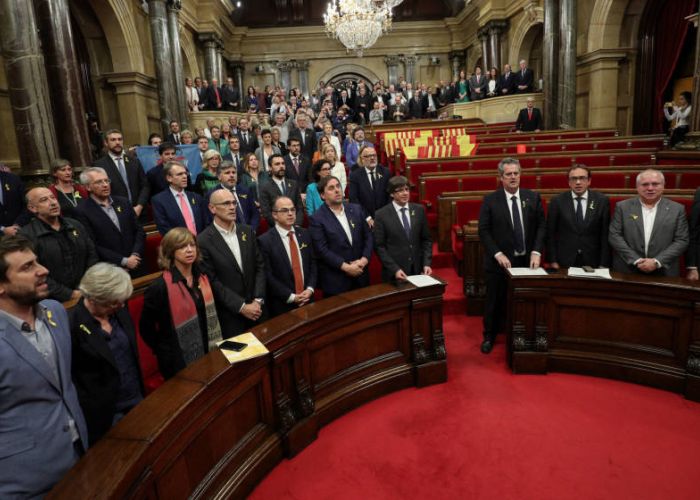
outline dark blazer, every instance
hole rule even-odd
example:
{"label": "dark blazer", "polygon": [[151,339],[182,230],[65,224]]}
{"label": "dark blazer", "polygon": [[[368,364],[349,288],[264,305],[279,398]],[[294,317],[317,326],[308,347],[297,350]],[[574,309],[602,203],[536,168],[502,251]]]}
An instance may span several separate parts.
{"label": "dark blazer", "polygon": [[[140,205],[144,207],[147,205],[151,193],[150,186],[143,168],[138,159],[130,159],[125,153],[123,156],[124,163],[127,173],[127,178],[129,185],[129,189],[132,195],[131,200],[133,206]],[[113,160],[108,154],[94,162],[94,166],[103,168],[106,172],[111,182],[111,195],[129,198],[129,192]]]}
{"label": "dark blazer", "polygon": [[240,154],[243,155],[249,153],[254,153],[257,148],[259,147],[259,143],[255,133],[250,130],[247,131],[248,141],[244,140],[242,132],[239,130],[237,134],[240,142]]}
{"label": "dark blazer", "polygon": [[[405,121],[409,116],[408,111],[406,106],[403,102],[399,105],[393,105],[389,106],[389,111],[387,119],[390,120],[399,122],[400,121]],[[404,115],[396,115],[394,114],[399,111]]]}
{"label": "dark blazer", "polygon": [[349,263],[365,256],[369,261],[371,257],[373,246],[373,237],[366,220],[367,215],[361,206],[350,203],[344,203],[345,212],[351,229],[352,243],[348,240],[346,233],[337,218],[325,202],[310,218],[310,230],[314,247],[314,252],[318,260],[318,269],[319,283],[325,295],[335,295],[353,289],[369,285],[369,271],[367,266],[361,276],[353,278],[344,273],[341,269],[342,263]]}
{"label": "dark blazer", "polygon": [[[512,263],[514,256],[514,243],[513,226],[509,208],[503,189],[499,189],[485,196],[481,206],[478,229],[480,240],[484,248],[484,269],[488,272],[503,272],[501,268],[494,257],[500,250]],[[525,189],[520,189],[521,204],[523,204],[522,213],[525,241],[525,250],[527,257],[533,250],[542,253],[544,249],[546,232],[544,211],[539,193]]]}
{"label": "dark blazer", "polygon": [[391,281],[398,270],[402,270],[408,275],[421,274],[424,267],[432,265],[432,242],[423,205],[410,202],[407,206],[407,214],[410,226],[410,239],[406,234],[403,224],[393,204],[389,203],[376,211],[374,231],[375,249],[378,256],[382,263],[382,277],[384,281]]}
{"label": "dark blazer", "polygon": [[219,94],[219,98],[221,102],[222,107],[220,109],[217,105],[217,101],[215,88],[210,84],[206,89],[204,98],[205,106],[207,110],[224,110],[223,106],[224,104],[223,96],[221,87],[217,87]]}
{"label": "dark blazer", "polygon": [[239,183],[243,172],[243,152],[239,150],[238,155],[238,161],[236,162],[233,155],[231,151],[222,156],[222,161],[229,161],[233,162],[237,169],[237,176]]}
{"label": "dark blazer", "polygon": [[[163,164],[157,164],[146,173],[146,177],[150,188],[150,196],[154,197],[158,194],[168,189],[169,185],[163,171]],[[188,181],[186,190],[190,191],[195,188],[188,170]]]}
{"label": "dark blazer", "polygon": [[[240,111],[240,94],[238,88],[234,87],[230,87],[227,85],[221,86],[221,98],[223,102],[223,109],[227,111]],[[238,104],[238,106],[234,106],[233,104]]]}
{"label": "dark blazer", "polygon": [[[275,223],[272,217],[272,207],[276,198],[283,195],[275,181],[272,178],[264,183],[259,185],[259,197],[260,209],[263,217],[267,219],[269,227],[273,227]],[[304,218],[304,209],[300,194],[301,192],[297,183],[293,180],[285,178],[286,192],[286,196],[290,198],[294,204],[296,211],[296,215],[295,224],[302,225]]]}
{"label": "dark blazer", "polygon": [[[186,227],[185,221],[179,206],[175,198],[169,189],[158,194],[151,199],[154,220],[158,230],[161,235],[165,235],[169,230],[175,227]],[[184,191],[187,200],[192,210],[194,219],[198,234],[203,231],[209,221],[208,209],[204,200],[200,195],[190,191]]]}
{"label": "dark blazer", "polygon": [[317,148],[316,134],[312,127],[304,129],[304,139],[302,142],[302,133],[301,129],[295,128],[290,131],[288,139],[296,139],[300,140],[301,150],[301,155],[305,157],[309,162]]}
{"label": "dark blazer", "polygon": [[[135,254],[144,257],[145,235],[143,228],[138,222],[135,214],[127,199],[116,196],[112,197],[113,205],[120,227],[115,226],[112,221],[93,198],[89,197],[77,208],[78,217],[85,226],[93,240],[100,260],[112,263],[117,266],[121,266],[121,260]],[[146,271],[142,261],[142,265],[130,272],[133,277],[140,276]]]}
{"label": "dark blazer", "polygon": [[[86,420],[90,446],[94,445],[111,427],[119,396],[118,392],[121,384],[119,367],[107,341],[101,333],[100,323],[88,312],[82,299],[69,313],[72,343],[72,377],[78,393],[78,398]],[[128,339],[132,358],[138,371],[138,379],[142,397],[144,393],[135,330],[127,308],[121,308],[115,315],[117,321],[124,331]]]}
{"label": "dark blazer", "polygon": [[520,110],[516,121],[515,128],[518,130],[525,132],[532,132],[536,130],[543,130],[543,120],[541,112],[539,108],[532,108],[532,119],[529,118],[528,109],[525,108]]}
{"label": "dark blazer", "polygon": [[182,144],[182,132],[178,133],[179,137],[179,140],[176,140],[175,134],[171,133],[166,136],[166,140],[165,141],[175,145],[178,145]]}
{"label": "dark blazer", "polygon": [[[260,215],[259,210],[255,204],[255,194],[250,191],[247,187],[239,183],[236,185],[235,190],[240,204],[237,207],[237,216],[236,221],[251,226],[254,232],[256,232],[260,221]],[[218,186],[211,190],[206,195],[206,203],[208,204],[212,193],[217,190],[225,189],[220,183]]]}
{"label": "dark blazer", "polygon": [[[516,79],[516,73],[512,72],[507,75],[504,72],[499,78],[499,93],[502,95],[509,95],[514,94],[517,88]],[[505,89],[508,92],[504,92]]]}
{"label": "dark blazer", "polygon": [[37,305],[46,319],[44,323],[51,332],[57,361],[58,381],[49,365],[36,348],[27,340],[19,329],[4,317],[0,317],[0,379],[2,383],[2,396],[0,400],[0,413],[2,420],[0,427],[0,463],[0,498],[33,498],[45,495],[68,471],[77,460],[67,423],[69,418],[73,419],[84,447],[88,446],[88,435],[83,415],[71,376],[71,344],[68,320],[64,307],[54,300],[43,300]]}
{"label": "dark blazer", "polygon": [[414,92],[413,96],[408,101],[408,110],[411,118],[419,119],[424,117],[428,107],[428,100],[427,93],[418,92]]}
{"label": "dark blazer", "polygon": [[[517,73],[515,79],[516,80],[515,85],[516,86],[515,91],[518,93],[529,93],[533,91],[533,71],[529,68],[525,68],[525,71],[522,70]],[[527,87],[521,90],[517,87],[523,85]]]}
{"label": "dark blazer", "polygon": [[610,218],[609,202],[608,197],[601,193],[589,190],[587,204],[583,226],[577,225],[575,217],[575,199],[570,191],[562,193],[551,199],[548,206],[547,225],[547,260],[552,263],[556,262],[563,267],[571,267],[576,265],[577,254],[581,254],[581,265],[587,265],[593,267],[610,267],[610,250],[608,242],[608,234]]}
{"label": "dark blazer", "polygon": [[12,173],[0,170],[0,189],[2,189],[3,200],[0,204],[0,226],[12,226],[24,211],[25,201],[24,197],[25,191],[24,185],[20,177]]}
{"label": "dark blazer", "polygon": [[[486,92],[488,81],[488,77],[482,74],[480,77],[479,81],[477,81],[477,77],[478,76],[474,75],[469,79],[468,83],[470,94],[470,98],[473,100],[480,100],[486,97]],[[477,89],[481,91],[477,94]]]}
{"label": "dark blazer", "polygon": [[[280,233],[273,227],[259,237],[258,242],[263,256],[267,281],[267,298],[272,316],[282,314],[296,308],[295,304],[288,304],[287,300],[291,294],[295,293],[294,277],[290,259],[287,255]],[[313,251],[311,237],[308,231],[296,225],[294,230],[301,256],[301,261],[304,280],[304,288],[317,288],[317,269]]]}
{"label": "dark blazer", "polygon": [[301,154],[299,158],[299,171],[298,175],[293,163],[291,156],[288,154],[284,156],[285,164],[285,177],[295,181],[299,186],[302,193],[306,193],[306,188],[310,181],[311,167],[310,159]]}
{"label": "dark blazer", "polygon": [[224,339],[244,332],[255,324],[239,313],[241,307],[257,298],[265,298],[266,280],[262,254],[259,249],[255,235],[250,227],[243,224],[236,224],[236,231],[240,248],[243,268],[242,271],[217,228],[212,224],[197,237],[202,257],[201,267],[210,278],[215,298],[217,312]]}
{"label": "dark blazer", "polygon": [[358,168],[351,172],[348,179],[349,193],[349,202],[361,205],[370,217],[374,217],[377,210],[390,202],[390,197],[387,191],[387,187],[390,176],[389,170],[379,164],[376,168],[376,176],[377,180],[376,185],[372,189],[365,168]]}

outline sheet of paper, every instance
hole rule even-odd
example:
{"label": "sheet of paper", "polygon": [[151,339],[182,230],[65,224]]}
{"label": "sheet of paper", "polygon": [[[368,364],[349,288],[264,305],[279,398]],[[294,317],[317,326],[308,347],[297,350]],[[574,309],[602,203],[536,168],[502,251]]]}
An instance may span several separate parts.
{"label": "sheet of paper", "polygon": [[514,268],[507,268],[507,270],[511,276],[547,276],[547,273],[544,268],[540,267],[533,269],[526,267],[518,267]]}
{"label": "sheet of paper", "polygon": [[407,276],[407,280],[415,286],[420,287],[433,286],[431,285],[441,284],[441,282],[437,280],[430,276],[424,275],[410,275],[412,276]]}
{"label": "sheet of paper", "polygon": [[[245,360],[263,356],[269,352],[267,348],[250,332],[248,332],[226,340],[230,340],[247,344],[247,346],[242,350],[237,352],[235,351],[224,349],[220,350],[231,364]],[[218,347],[224,341],[216,343]]]}
{"label": "sheet of paper", "polygon": [[606,268],[596,269],[592,272],[586,272],[583,268],[573,267],[568,268],[568,276],[573,277],[595,278],[604,279],[612,279],[609,269]]}

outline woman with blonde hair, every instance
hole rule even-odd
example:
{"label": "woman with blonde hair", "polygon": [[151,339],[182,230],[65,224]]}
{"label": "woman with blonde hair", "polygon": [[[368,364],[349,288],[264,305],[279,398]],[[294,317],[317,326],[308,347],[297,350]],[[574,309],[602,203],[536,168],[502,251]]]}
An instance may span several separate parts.
{"label": "woman with blonde hair", "polygon": [[331,175],[337,178],[341,185],[341,190],[345,193],[347,182],[347,172],[344,164],[338,160],[335,148],[330,144],[323,147],[323,159],[327,160],[331,165]]}
{"label": "woman with blonde hair", "polygon": [[204,153],[203,158],[202,172],[199,173],[195,182],[195,191],[203,196],[204,196],[212,189],[219,185],[219,181],[217,175],[217,169],[222,159],[220,153],[213,149],[209,149]]}
{"label": "woman with blonde hair", "polygon": [[326,145],[330,144],[329,139],[324,135],[319,136],[317,151],[315,151],[312,157],[312,165],[316,163],[319,160],[323,158],[323,150]]}
{"label": "woman with blonde hair", "polygon": [[241,177],[240,183],[254,193],[256,206],[259,206],[259,186],[270,180],[269,174],[262,168],[258,159],[254,153],[247,153],[243,158],[243,174]]}
{"label": "woman with blonde hair", "polygon": [[167,379],[172,376],[216,347],[216,343],[222,340],[222,333],[219,323],[209,278],[199,268],[200,252],[195,236],[186,228],[178,227],[170,230],[162,239],[159,249],[159,265],[163,271],[162,275],[153,282],[145,292],[143,309],[140,322],[140,331],[144,340],[153,351],[157,359],[161,374]]}

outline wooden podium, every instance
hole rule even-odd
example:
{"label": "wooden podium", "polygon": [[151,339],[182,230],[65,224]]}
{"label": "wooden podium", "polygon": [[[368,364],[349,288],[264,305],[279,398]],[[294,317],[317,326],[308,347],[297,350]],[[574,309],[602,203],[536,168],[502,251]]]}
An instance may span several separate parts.
{"label": "wooden podium", "polygon": [[691,400],[700,401],[700,285],[680,278],[657,278],[615,273],[612,280],[566,277],[566,270],[546,276],[509,278],[509,301],[507,341],[508,362],[514,373],[546,373],[550,371],[570,372],[619,379],[681,393]]}

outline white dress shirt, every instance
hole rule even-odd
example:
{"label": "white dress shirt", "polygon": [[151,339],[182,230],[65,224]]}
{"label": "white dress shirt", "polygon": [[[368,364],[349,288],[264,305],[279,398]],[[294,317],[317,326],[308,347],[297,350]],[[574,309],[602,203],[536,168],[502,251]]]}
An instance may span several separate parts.
{"label": "white dress shirt", "polygon": [[[587,211],[587,207],[588,191],[587,191],[581,195],[581,203],[582,207],[583,219],[585,220],[586,213]],[[577,199],[578,195],[573,191],[571,191],[574,210],[574,213],[576,213],[577,207]]]}
{"label": "white dress shirt", "polygon": [[402,209],[406,208],[406,216],[408,220],[409,227],[409,231],[411,229],[410,212],[410,208],[408,203],[404,206],[399,205],[399,204],[392,200],[392,204],[396,212],[400,222],[403,228],[404,226],[402,215]]}
{"label": "white dress shirt", "polygon": [[337,211],[331,209],[332,213],[335,215],[345,232],[351,245],[353,244],[351,229],[345,211],[344,206],[341,206],[340,212],[335,212]]}
{"label": "white dress shirt", "polygon": [[225,229],[220,226],[214,221],[213,223],[216,228],[223,238],[225,243],[231,251],[242,273],[244,273],[244,270],[242,262],[242,256],[238,239],[236,231],[236,227],[235,223],[230,231]]}
{"label": "white dress shirt", "polygon": [[641,203],[643,223],[644,235],[644,242],[645,256],[647,256],[648,248],[650,239],[654,224],[658,206],[658,201],[653,207],[649,208],[643,203]]}

